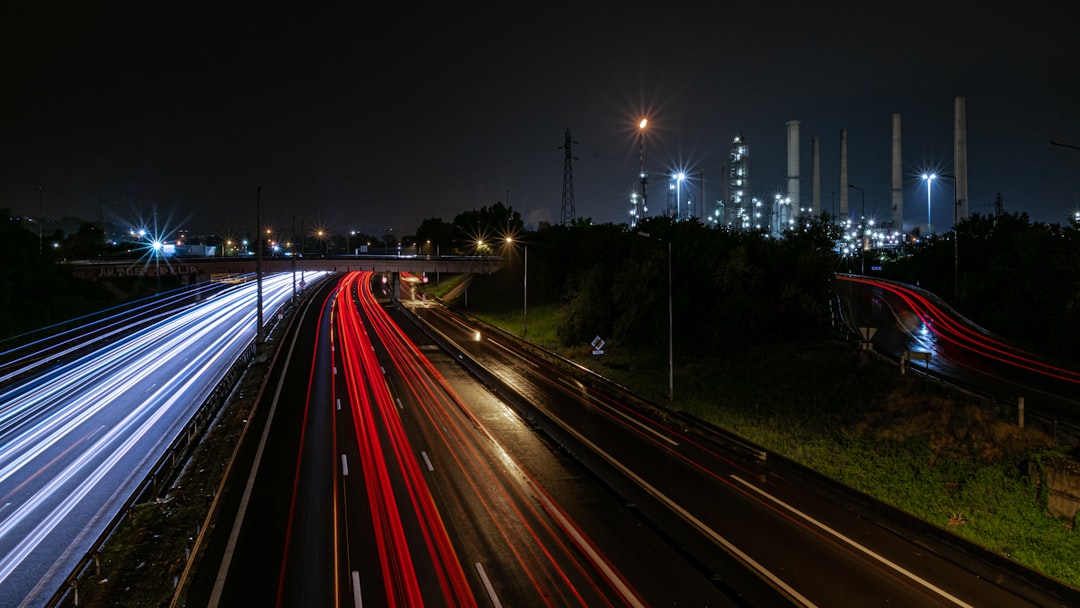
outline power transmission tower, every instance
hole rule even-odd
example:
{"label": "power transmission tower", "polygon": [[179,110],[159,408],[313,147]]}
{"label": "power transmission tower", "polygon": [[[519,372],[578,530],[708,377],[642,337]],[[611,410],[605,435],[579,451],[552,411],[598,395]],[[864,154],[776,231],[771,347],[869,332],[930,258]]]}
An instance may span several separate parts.
{"label": "power transmission tower", "polygon": [[577,158],[572,156],[571,145],[578,143],[571,139],[570,129],[568,127],[565,132],[565,138],[564,145],[560,148],[565,150],[564,173],[563,180],[561,214],[561,224],[565,226],[572,225],[576,220],[576,216],[572,168],[572,160],[577,160]]}

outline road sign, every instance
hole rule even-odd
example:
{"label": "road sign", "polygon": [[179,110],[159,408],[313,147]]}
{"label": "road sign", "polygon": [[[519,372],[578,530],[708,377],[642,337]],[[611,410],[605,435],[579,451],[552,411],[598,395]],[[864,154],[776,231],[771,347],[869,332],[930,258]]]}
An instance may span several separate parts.
{"label": "road sign", "polygon": [[592,352],[593,355],[600,355],[604,354],[603,347],[606,343],[598,334],[591,343],[594,350]]}

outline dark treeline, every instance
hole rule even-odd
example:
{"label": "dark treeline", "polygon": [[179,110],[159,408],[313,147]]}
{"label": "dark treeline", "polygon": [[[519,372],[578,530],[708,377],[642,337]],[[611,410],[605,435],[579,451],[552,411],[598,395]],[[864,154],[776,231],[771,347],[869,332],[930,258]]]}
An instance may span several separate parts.
{"label": "dark treeline", "polygon": [[789,339],[820,331],[828,325],[830,281],[837,263],[826,223],[816,224],[809,229],[777,240],[758,233],[717,230],[695,220],[675,222],[665,216],[643,220],[635,230],[624,225],[579,223],[573,226],[552,226],[516,239],[512,249],[500,253],[513,259],[508,269],[485,278],[487,286],[479,286],[508,306],[522,304],[524,247],[528,246],[528,287],[530,303],[559,302],[564,316],[558,337],[565,345],[584,344],[599,335],[609,342],[631,345],[667,347],[669,314],[669,244],[672,319],[675,347],[680,354],[732,354],[755,342]]}
{"label": "dark treeline", "polygon": [[[58,250],[52,245],[64,236],[60,234],[39,234],[28,229],[20,222],[12,219],[8,209],[0,209],[0,214],[5,220],[0,227],[0,340],[25,332],[57,323],[113,305],[116,299],[98,285],[75,280],[58,261]],[[88,223],[67,239],[75,246],[81,246],[88,242],[100,241],[100,228]]]}

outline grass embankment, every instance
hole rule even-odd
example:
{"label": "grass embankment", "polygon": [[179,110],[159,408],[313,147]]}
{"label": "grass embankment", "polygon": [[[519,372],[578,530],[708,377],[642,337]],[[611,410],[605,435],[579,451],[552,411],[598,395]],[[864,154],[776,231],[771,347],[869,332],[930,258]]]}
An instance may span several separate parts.
{"label": "grass embankment", "polygon": [[[590,347],[563,348],[555,337],[560,314],[555,304],[529,308],[527,339],[617,382],[656,403],[693,414],[908,513],[1072,586],[1080,587],[1080,538],[1073,531],[1074,520],[1055,519],[1047,514],[1045,493],[1027,475],[1028,462],[1065,456],[1067,448],[1055,444],[1049,435],[1031,428],[1019,429],[1012,407],[988,405],[948,391],[911,375],[901,376],[895,366],[859,352],[855,344],[833,339],[765,346],[731,359],[676,358],[673,403],[668,404],[668,362],[666,349],[631,351],[609,343],[603,356],[592,356]],[[470,313],[515,335],[521,335],[522,311],[490,312],[470,309]]]}

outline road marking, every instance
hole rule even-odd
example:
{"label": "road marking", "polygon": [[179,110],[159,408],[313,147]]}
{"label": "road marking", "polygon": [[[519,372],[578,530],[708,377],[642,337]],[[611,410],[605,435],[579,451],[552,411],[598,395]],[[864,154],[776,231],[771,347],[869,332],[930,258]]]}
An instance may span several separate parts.
{"label": "road marking", "polygon": [[348,469],[347,458],[346,454],[342,453],[341,456],[343,476],[348,476]]}
{"label": "road marking", "polygon": [[502,606],[480,562],[476,562],[475,567],[482,581],[484,587],[494,608],[501,608]]}
{"label": "road marking", "polygon": [[359,575],[358,571],[351,571],[354,604],[355,608],[362,608],[363,605],[361,592]]}
{"label": "road marking", "polygon": [[434,469],[430,460],[428,456],[425,451],[421,451],[421,454],[429,471],[434,471]]}
{"label": "road marking", "polygon": [[527,481],[537,499],[541,502],[545,509],[573,539],[578,546],[582,549],[594,564],[608,579],[611,584],[622,596],[628,605],[640,608],[644,608],[644,604],[628,586],[624,580],[614,571],[609,563],[599,553],[593,545],[543,491],[534,483]]}
{"label": "road marking", "polygon": [[[606,410],[617,416],[622,418],[631,424],[650,434],[674,447],[680,446],[676,440],[670,438],[658,430],[631,416],[626,412],[615,406],[607,403],[590,393],[586,392],[585,397],[600,409]],[[572,384],[564,378],[560,380],[573,388]]]}
{"label": "road marking", "polygon": [[400,398],[395,397],[395,399],[398,405],[399,409],[404,409],[404,407],[400,399]]}
{"label": "road marking", "polygon": [[695,516],[610,454],[560,418],[554,417],[550,418],[564,430],[643,489],[745,565],[766,579],[778,590],[787,595],[789,599],[807,608],[817,607],[812,601],[801,594],[790,585]]}
{"label": "road marking", "polygon": [[735,475],[731,475],[733,479],[812,524],[838,539],[916,582],[959,606],[974,608],[969,604],[943,590],[915,574],[866,547],[851,539],[834,529],[806,514],[773,495]]}
{"label": "road marking", "polygon": [[339,412],[341,409],[341,402],[340,398],[337,398],[336,401],[336,408]]}

